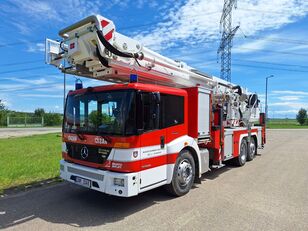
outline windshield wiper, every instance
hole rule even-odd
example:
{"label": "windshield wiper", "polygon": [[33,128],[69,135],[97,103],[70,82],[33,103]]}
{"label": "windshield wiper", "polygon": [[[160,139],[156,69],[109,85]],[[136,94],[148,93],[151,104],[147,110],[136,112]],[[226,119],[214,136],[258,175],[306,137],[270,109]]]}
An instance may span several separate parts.
{"label": "windshield wiper", "polygon": [[75,132],[79,139],[81,140],[85,140],[85,139],[84,135],[80,134],[80,130],[79,129],[75,129]]}

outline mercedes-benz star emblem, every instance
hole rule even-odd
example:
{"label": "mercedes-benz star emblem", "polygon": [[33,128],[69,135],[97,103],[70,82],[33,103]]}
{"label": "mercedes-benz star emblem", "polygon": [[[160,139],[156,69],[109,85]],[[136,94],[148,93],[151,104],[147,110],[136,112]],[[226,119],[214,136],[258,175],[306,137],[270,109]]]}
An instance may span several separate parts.
{"label": "mercedes-benz star emblem", "polygon": [[85,159],[88,157],[88,148],[84,146],[81,150],[81,156],[84,160]]}

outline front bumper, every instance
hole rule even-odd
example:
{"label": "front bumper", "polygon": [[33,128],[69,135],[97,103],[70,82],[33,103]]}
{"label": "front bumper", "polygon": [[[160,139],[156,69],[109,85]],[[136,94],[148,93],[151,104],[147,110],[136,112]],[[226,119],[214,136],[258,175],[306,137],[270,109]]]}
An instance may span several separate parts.
{"label": "front bumper", "polygon": [[[76,179],[77,177],[88,180],[90,181],[89,188],[108,194],[123,197],[129,197],[137,195],[139,190],[139,180],[138,173],[119,173],[101,170],[99,169],[91,168],[72,163],[69,163],[64,160],[60,160],[60,177],[65,180],[69,182],[77,184]],[[119,186],[114,184],[114,178],[124,179],[124,186]]]}

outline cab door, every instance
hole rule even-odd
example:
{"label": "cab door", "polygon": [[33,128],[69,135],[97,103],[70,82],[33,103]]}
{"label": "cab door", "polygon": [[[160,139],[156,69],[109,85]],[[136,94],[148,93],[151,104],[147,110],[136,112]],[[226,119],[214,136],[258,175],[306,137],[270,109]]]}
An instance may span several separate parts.
{"label": "cab door", "polygon": [[140,150],[141,155],[140,168],[141,169],[140,176],[140,191],[144,191],[150,189],[150,187],[154,187],[160,183],[164,183],[167,179],[167,171],[166,142],[166,129],[160,129],[160,93],[145,92],[141,92],[139,98],[141,102],[137,103],[137,109],[139,106],[142,110],[137,111],[137,120],[140,124],[136,127],[141,127],[142,131],[140,138],[141,149]]}

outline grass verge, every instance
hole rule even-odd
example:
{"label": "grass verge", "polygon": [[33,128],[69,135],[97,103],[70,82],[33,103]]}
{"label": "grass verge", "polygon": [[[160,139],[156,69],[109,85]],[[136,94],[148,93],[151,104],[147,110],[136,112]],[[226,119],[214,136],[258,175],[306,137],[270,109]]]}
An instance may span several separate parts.
{"label": "grass verge", "polygon": [[308,128],[308,125],[300,125],[297,121],[296,119],[270,119],[267,124],[267,127],[271,129],[299,129]]}
{"label": "grass verge", "polygon": [[59,175],[59,162],[61,158],[61,138],[60,134],[48,134],[44,135],[37,135],[25,137],[4,139],[0,139],[0,192],[7,188],[13,187],[56,177]]}

